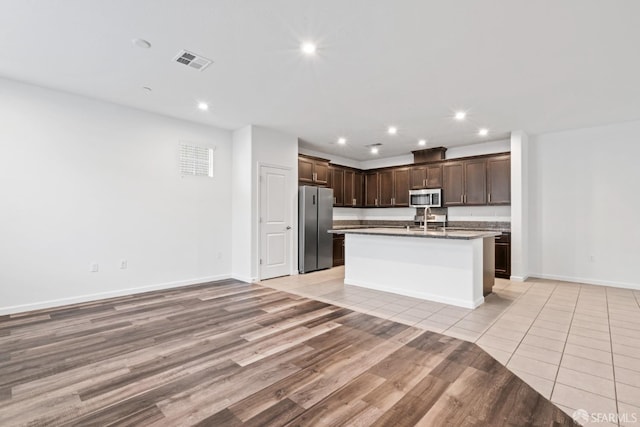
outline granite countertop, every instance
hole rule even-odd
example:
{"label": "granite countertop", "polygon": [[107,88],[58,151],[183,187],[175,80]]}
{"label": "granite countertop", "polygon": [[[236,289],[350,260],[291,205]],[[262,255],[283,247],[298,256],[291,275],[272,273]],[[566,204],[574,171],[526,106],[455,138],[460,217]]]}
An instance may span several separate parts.
{"label": "granite countertop", "polygon": [[340,234],[357,234],[378,235],[404,237],[434,238],[445,239],[469,240],[481,238],[499,236],[502,232],[494,231],[455,230],[429,230],[425,232],[424,230],[400,228],[381,227],[379,228],[336,228],[328,231],[331,233]]}

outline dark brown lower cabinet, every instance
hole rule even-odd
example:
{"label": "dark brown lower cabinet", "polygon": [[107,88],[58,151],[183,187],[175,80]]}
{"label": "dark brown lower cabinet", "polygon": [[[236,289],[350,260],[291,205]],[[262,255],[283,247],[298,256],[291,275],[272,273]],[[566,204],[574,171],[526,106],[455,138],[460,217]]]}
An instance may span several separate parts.
{"label": "dark brown lower cabinet", "polygon": [[344,246],[345,238],[344,234],[333,234],[333,267],[344,265],[345,261],[345,255]]}
{"label": "dark brown lower cabinet", "polygon": [[496,277],[509,279],[511,274],[511,264],[510,266],[511,256],[510,241],[511,233],[505,232],[500,236],[497,236],[495,242],[495,275]]}

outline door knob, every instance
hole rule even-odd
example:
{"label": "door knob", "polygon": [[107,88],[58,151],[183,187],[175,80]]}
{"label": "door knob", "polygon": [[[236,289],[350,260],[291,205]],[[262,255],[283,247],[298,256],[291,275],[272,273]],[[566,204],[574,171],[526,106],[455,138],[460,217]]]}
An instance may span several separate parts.
{"label": "door knob", "polygon": [[290,226],[287,226],[286,229],[289,230],[293,227]]}

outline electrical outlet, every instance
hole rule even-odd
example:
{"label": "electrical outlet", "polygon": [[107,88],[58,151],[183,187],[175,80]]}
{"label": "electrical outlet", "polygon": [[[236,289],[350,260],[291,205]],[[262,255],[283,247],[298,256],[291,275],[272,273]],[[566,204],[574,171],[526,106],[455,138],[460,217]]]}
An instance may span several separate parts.
{"label": "electrical outlet", "polygon": [[126,259],[122,259],[120,262],[120,269],[127,269],[128,265],[128,261]]}
{"label": "electrical outlet", "polygon": [[98,272],[99,270],[99,264],[97,263],[92,263],[90,266],[90,272]]}

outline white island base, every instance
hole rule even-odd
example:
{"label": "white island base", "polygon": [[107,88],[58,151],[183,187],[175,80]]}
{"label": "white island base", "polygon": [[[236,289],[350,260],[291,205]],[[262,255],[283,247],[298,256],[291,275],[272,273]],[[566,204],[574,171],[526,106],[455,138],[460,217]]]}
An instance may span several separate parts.
{"label": "white island base", "polygon": [[444,238],[432,238],[352,233],[346,232],[345,237],[345,284],[352,285],[414,297],[467,308],[476,308],[484,302],[483,289],[485,295],[491,292],[494,279],[494,235],[468,239]]}

